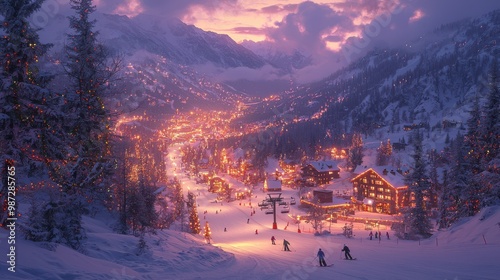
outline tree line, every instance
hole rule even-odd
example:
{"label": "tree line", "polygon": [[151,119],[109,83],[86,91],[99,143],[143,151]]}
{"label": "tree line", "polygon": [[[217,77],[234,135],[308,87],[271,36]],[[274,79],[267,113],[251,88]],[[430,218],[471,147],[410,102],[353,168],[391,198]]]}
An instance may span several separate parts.
{"label": "tree line", "polygon": [[[140,248],[144,249],[144,233],[170,226],[178,217],[165,203],[174,204],[175,200],[170,198],[159,201],[157,182],[167,182],[162,155],[165,151],[165,145],[160,141],[146,141],[116,134],[114,130],[118,115],[109,108],[107,101],[113,90],[116,74],[121,70],[121,58],[98,41],[99,32],[95,31],[96,20],[91,18],[96,9],[91,0],[71,0],[69,4],[74,14],[67,18],[71,32],[66,35],[66,44],[63,52],[65,57],[61,62],[63,75],[55,82],[55,74],[45,69],[41,62],[53,45],[41,43],[37,29],[30,24],[30,20],[41,7],[45,0],[0,0],[1,32],[0,44],[0,160],[2,179],[0,183],[0,224],[4,227],[10,214],[7,210],[7,198],[8,192],[7,169],[14,166],[26,184],[32,179],[43,180],[45,186],[25,195],[31,198],[28,214],[20,219],[22,232],[27,239],[46,243],[50,246],[60,243],[75,249],[81,249],[86,238],[82,223],[82,215],[95,215],[104,210],[109,210],[117,217],[116,230],[123,233],[133,233],[141,237]],[[179,183],[171,180],[166,193],[175,194]],[[65,80],[64,89],[58,89],[60,80]],[[184,202],[179,208],[186,207]]]}

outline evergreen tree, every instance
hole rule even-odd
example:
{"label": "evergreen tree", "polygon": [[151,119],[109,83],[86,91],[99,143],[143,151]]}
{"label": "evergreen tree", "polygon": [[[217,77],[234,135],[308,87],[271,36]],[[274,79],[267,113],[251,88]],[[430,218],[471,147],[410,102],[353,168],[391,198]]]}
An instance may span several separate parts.
{"label": "evergreen tree", "polygon": [[129,198],[130,202],[128,206],[127,216],[131,225],[132,229],[135,234],[139,233],[140,234],[147,232],[154,232],[158,222],[158,215],[155,208],[156,199],[155,188],[146,182],[141,178],[136,186],[130,186],[131,190],[129,193]]}
{"label": "evergreen tree", "polygon": [[139,196],[141,197],[140,202],[140,213],[139,220],[141,228],[153,232],[157,225],[158,215],[155,208],[156,202],[156,193],[155,195],[156,188],[153,186],[145,182],[141,182],[139,188]]}
{"label": "evergreen tree", "polygon": [[173,185],[172,200],[174,204],[174,220],[177,220],[183,216],[184,214],[185,203],[183,193],[182,187],[179,181],[178,181],[176,177],[173,182]]}
{"label": "evergreen tree", "polygon": [[468,131],[464,138],[462,147],[463,151],[463,158],[461,159],[464,173],[458,176],[467,176],[467,178],[463,178],[467,183],[463,185],[460,191],[460,203],[456,206],[458,206],[459,217],[467,216],[471,216],[477,213],[480,209],[481,201],[483,200],[484,192],[479,181],[479,174],[483,169],[481,165],[482,160],[486,155],[485,151],[482,147],[487,146],[481,136],[481,116],[478,98],[476,98],[474,102],[472,110],[470,112],[470,117],[467,122]]}
{"label": "evergreen tree", "polygon": [[414,142],[414,152],[412,156],[414,161],[413,171],[405,178],[406,182],[409,187],[409,192],[413,194],[414,199],[411,203],[411,207],[405,213],[404,220],[409,229],[408,233],[411,239],[420,236],[426,238],[430,236],[432,227],[429,218],[427,214],[426,195],[428,195],[430,187],[429,184],[429,179],[425,168],[426,164],[423,157],[424,153],[423,154],[422,136],[417,130],[414,135],[413,144]]}
{"label": "evergreen tree", "polygon": [[438,202],[438,229],[444,229],[450,227],[450,216],[449,211],[452,207],[452,196],[450,192],[450,187],[448,183],[449,179],[448,178],[449,175],[446,169],[443,174],[443,183],[439,193]]}
{"label": "evergreen tree", "polygon": [[436,207],[437,205],[438,195],[441,191],[442,187],[441,183],[439,182],[438,167],[438,158],[439,156],[436,150],[431,150],[429,154],[430,156],[430,168],[429,173],[430,185],[429,194],[428,192],[430,207]]}
{"label": "evergreen tree", "polygon": [[205,239],[208,244],[210,244],[211,236],[211,231],[209,225],[208,221],[207,223],[206,221],[204,228],[204,234],[203,234]]}
{"label": "evergreen tree", "polygon": [[469,163],[464,160],[467,148],[464,148],[464,136],[458,134],[454,142],[453,140],[452,153],[451,175],[449,182],[445,188],[448,187],[450,195],[448,204],[449,220],[451,223],[464,216],[463,209],[464,205],[462,192],[469,184],[472,177],[472,173],[469,167]]}
{"label": "evergreen tree", "polygon": [[136,254],[137,256],[145,254],[148,251],[149,247],[146,242],[145,237],[145,233],[142,231],[141,231],[138,242],[136,250]]}
{"label": "evergreen tree", "polygon": [[[487,165],[493,159],[498,155],[500,142],[500,92],[498,82],[498,66],[496,58],[491,66],[490,77],[488,98],[483,110],[485,113],[484,120],[482,128],[484,145],[485,145],[483,162]],[[471,129],[470,125],[468,129]]]}
{"label": "evergreen tree", "polygon": [[476,176],[476,180],[479,186],[483,186],[483,190],[484,195],[481,200],[481,205],[486,206],[500,203],[500,145],[500,93],[498,83],[498,67],[497,60],[494,60],[491,71],[490,78],[490,88],[487,101],[483,110],[485,113],[482,130],[485,147],[484,158],[482,159],[483,165],[483,172]]}
{"label": "evergreen tree", "polygon": [[189,192],[188,195],[188,208],[190,209],[189,220],[189,224],[191,232],[195,234],[199,234],[201,231],[200,222],[197,209],[195,197],[193,193]]}
{"label": "evergreen tree", "polygon": [[466,149],[464,156],[470,165],[471,171],[474,175],[480,173],[481,169],[481,159],[484,155],[483,146],[484,148],[484,142],[481,138],[481,114],[480,110],[479,99],[477,95],[473,104],[473,108],[469,112],[470,116],[467,121],[468,131],[464,139],[464,144],[463,148]]}
{"label": "evergreen tree", "polygon": [[65,95],[65,103],[64,110],[67,115],[65,119],[65,129],[68,146],[66,159],[61,162],[57,162],[51,165],[52,176],[62,186],[64,191],[70,193],[84,193],[90,201],[97,195],[105,193],[106,183],[104,178],[109,178],[112,170],[112,161],[110,157],[111,147],[111,128],[113,124],[110,112],[105,106],[104,97],[106,84],[117,69],[116,65],[109,66],[109,54],[103,46],[96,41],[98,33],[93,30],[96,21],[89,19],[95,10],[91,0],[70,0],[70,6],[77,14],[69,17],[70,27],[74,33],[68,35],[68,43],[66,51],[68,57],[65,69],[71,84],[69,90]]}
{"label": "evergreen tree", "polygon": [[[46,242],[49,244],[64,244],[72,248],[77,250],[82,248],[83,242],[86,238],[85,232],[82,229],[81,221],[82,209],[82,204],[80,200],[74,196],[70,196],[64,193],[58,191],[49,193],[48,200],[40,203],[33,198],[29,212],[28,223],[21,227],[27,239],[38,242]],[[54,245],[48,245],[51,247]]]}
{"label": "evergreen tree", "polygon": [[381,142],[379,147],[377,150],[376,164],[379,166],[383,166],[388,164],[391,156],[392,154],[392,146],[389,138],[385,143]]}
{"label": "evergreen tree", "polygon": [[162,229],[167,228],[167,230],[174,221],[173,217],[173,213],[169,207],[169,203],[164,195],[160,195],[157,200],[158,212],[158,228]]}
{"label": "evergreen tree", "polygon": [[48,146],[60,144],[56,138],[47,141],[43,136],[51,136],[46,130],[50,129],[49,116],[53,112],[49,106],[54,96],[45,88],[52,77],[38,69],[37,63],[50,47],[50,45],[40,43],[37,31],[29,24],[29,18],[39,9],[45,0],[0,0],[0,15],[2,22],[0,29],[0,81],[0,165],[2,179],[0,183],[0,225],[3,225],[7,214],[5,210],[7,190],[7,173],[8,166],[12,166],[20,172],[22,168],[24,173],[30,175],[39,170],[44,170],[42,162],[46,160],[44,149],[54,151]]}
{"label": "evergreen tree", "polygon": [[348,166],[351,171],[355,171],[354,170],[357,166],[362,164],[364,155],[363,152],[364,151],[363,144],[362,135],[359,133],[354,133],[352,137],[351,148],[350,146],[347,162],[348,162]]}

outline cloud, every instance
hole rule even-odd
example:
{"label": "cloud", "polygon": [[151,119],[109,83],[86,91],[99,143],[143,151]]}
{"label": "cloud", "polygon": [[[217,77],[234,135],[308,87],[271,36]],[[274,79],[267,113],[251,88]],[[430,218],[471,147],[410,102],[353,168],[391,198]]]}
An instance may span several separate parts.
{"label": "cloud", "polygon": [[269,65],[266,65],[258,69],[253,69],[246,67],[237,67],[229,69],[224,69],[213,65],[213,64],[208,63],[206,64],[197,66],[197,70],[201,72],[208,73],[212,73],[212,77],[218,81],[222,81],[247,80],[256,81],[281,79],[282,75],[278,69],[276,69]]}
{"label": "cloud", "polygon": [[[310,1],[301,2],[290,1],[286,4],[280,4],[276,1],[263,1],[259,6],[259,1],[239,0],[185,0],[181,1],[137,0],[95,0],[100,12],[134,15],[140,13],[179,18],[197,25],[203,22],[203,29],[231,35],[238,41],[251,38],[257,41],[264,38],[274,44],[275,48],[290,54],[297,50],[312,58],[315,64],[304,69],[298,70],[297,74],[304,80],[323,77],[336,71],[364,54],[373,48],[398,47],[429,32],[440,25],[468,17],[475,17],[496,9],[500,9],[500,1],[440,0],[358,0],[329,1],[326,5]],[[249,76],[257,79],[259,75],[255,70],[239,69],[234,72],[234,76]],[[268,69],[261,69],[269,77],[280,75]],[[221,77],[230,78],[231,73],[219,73]]]}
{"label": "cloud", "polygon": [[[369,0],[358,0],[357,4],[362,12],[371,15],[358,18],[359,24],[357,24],[358,34],[354,34],[342,44],[344,56],[348,63],[375,47],[382,48],[400,47],[408,45],[414,47],[411,43],[418,38],[426,35],[434,29],[441,25],[463,19],[469,17],[476,17],[500,7],[500,1],[483,1],[479,4],[466,0],[442,0],[438,1],[430,0],[393,0],[381,1],[377,11],[374,6],[369,4]],[[347,5],[340,5],[342,8],[347,9]]]}
{"label": "cloud", "polygon": [[409,20],[411,24],[412,23],[420,20],[425,16],[425,14],[422,10],[418,9],[417,9],[410,18]]}
{"label": "cloud", "polygon": [[296,10],[298,5],[296,4],[288,4],[286,5],[273,5],[264,7],[259,10],[263,13],[270,14],[272,14],[286,12],[292,13],[293,12]]}
{"label": "cloud", "polygon": [[235,28],[231,28],[231,30],[239,34],[264,34],[265,32],[263,29],[254,27],[233,27]]}
{"label": "cloud", "polygon": [[207,11],[212,11],[229,7],[238,7],[238,0],[213,0],[209,1],[201,0],[163,1],[155,0],[101,0],[95,2],[100,12],[107,13],[115,13],[133,16],[138,15],[137,10],[144,14],[157,15],[168,17],[176,17],[180,18],[190,11],[191,8],[197,6],[202,8]]}
{"label": "cloud", "polygon": [[323,37],[333,36],[337,32],[346,32],[352,29],[352,24],[348,17],[344,16],[333,10],[330,6],[317,4],[313,2],[303,2],[297,6],[296,12],[287,14],[281,21],[275,23],[275,26],[267,29],[267,38],[275,43],[278,47],[289,51],[294,50],[298,50],[312,54],[326,51],[326,43]]}

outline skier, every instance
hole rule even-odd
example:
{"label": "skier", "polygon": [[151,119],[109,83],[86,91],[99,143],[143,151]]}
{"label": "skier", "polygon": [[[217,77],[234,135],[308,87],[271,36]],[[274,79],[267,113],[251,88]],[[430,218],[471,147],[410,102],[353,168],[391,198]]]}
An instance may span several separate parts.
{"label": "skier", "polygon": [[276,245],[275,242],[276,238],[273,236],[271,237],[272,245]]}
{"label": "skier", "polygon": [[353,259],[351,255],[350,254],[350,250],[344,243],[344,246],[342,250],[340,250],[345,252],[345,259],[349,259],[351,260]]}
{"label": "skier", "polygon": [[288,247],[290,244],[285,238],[283,242],[284,250],[285,251],[290,251],[289,247]]}
{"label": "skier", "polygon": [[324,258],[325,256],[324,252],[320,248],[317,254],[317,256],[319,260],[319,265],[322,266],[327,266],[327,265]]}
{"label": "skier", "polygon": [[370,240],[372,240],[373,234],[373,232],[370,232],[369,235]]}
{"label": "skier", "polygon": [[248,217],[247,222],[248,225],[250,220],[250,219]]}
{"label": "skier", "polygon": [[258,230],[256,228],[255,232],[256,236],[258,234]]}
{"label": "skier", "polygon": [[378,237],[378,232],[375,232],[375,239],[379,238]]}
{"label": "skier", "polygon": [[389,241],[390,237],[389,239],[389,233],[387,232],[386,231],[386,236]]}

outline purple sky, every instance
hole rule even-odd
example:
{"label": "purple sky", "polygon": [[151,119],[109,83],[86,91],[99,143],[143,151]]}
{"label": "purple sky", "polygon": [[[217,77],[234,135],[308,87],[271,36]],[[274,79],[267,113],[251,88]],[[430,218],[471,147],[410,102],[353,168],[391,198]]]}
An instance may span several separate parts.
{"label": "purple sky", "polygon": [[287,51],[298,50],[313,57],[315,64],[301,73],[301,78],[308,80],[307,76],[322,71],[331,72],[349,63],[355,58],[375,46],[397,46],[419,37],[442,24],[469,17],[475,17],[500,8],[500,1],[496,0],[347,0],[320,0],[312,1],[290,0],[268,0],[264,1],[248,0],[170,0],[166,1],[156,0],[95,0],[98,10],[105,13],[116,13],[134,16],[141,13],[175,17],[205,30],[229,35],[237,42],[248,40],[256,42],[265,41],[272,44],[278,49]]}

